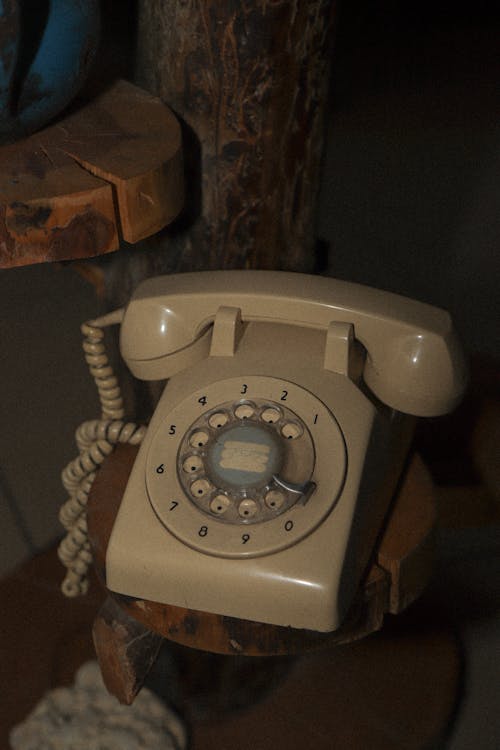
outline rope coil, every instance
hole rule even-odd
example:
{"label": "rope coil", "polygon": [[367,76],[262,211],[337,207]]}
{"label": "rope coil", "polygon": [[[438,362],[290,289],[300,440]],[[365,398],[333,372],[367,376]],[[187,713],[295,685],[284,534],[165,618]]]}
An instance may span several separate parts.
{"label": "rope coil", "polygon": [[67,532],[58,549],[59,559],[68,570],[60,589],[67,597],[74,597],[85,593],[88,589],[88,571],[92,561],[92,554],[88,537],[86,512],[88,499],[97,471],[106,458],[111,454],[118,443],[140,444],[146,432],[146,427],[123,421],[124,409],[120,386],[108,359],[105,346],[103,328],[122,321],[123,311],[119,310],[97,320],[84,323],[81,328],[85,358],[97,388],[101,406],[101,418],[84,422],[76,430],[75,439],[80,454],[64,468],[61,478],[69,497],[60,509],[59,520]]}

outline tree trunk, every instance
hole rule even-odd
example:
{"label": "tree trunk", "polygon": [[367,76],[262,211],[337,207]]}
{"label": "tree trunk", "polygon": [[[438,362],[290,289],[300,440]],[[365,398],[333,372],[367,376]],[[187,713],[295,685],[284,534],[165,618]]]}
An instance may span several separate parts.
{"label": "tree trunk", "polygon": [[[178,220],[154,237],[123,249],[99,265],[108,309],[126,304],[134,288],[145,278],[162,273],[231,268],[255,268],[311,272],[317,269],[315,254],[315,220],[334,22],[335,0],[185,0],[139,0],[136,82],[171,106],[182,122],[186,173],[185,209]],[[160,394],[162,387],[135,383],[127,401],[135,401],[135,418],[147,417]],[[132,384],[123,376],[128,392]]]}
{"label": "tree trunk", "polygon": [[314,271],[314,228],[330,57],[334,0],[207,0],[196,2],[185,0],[139,0],[137,82],[170,105],[183,121],[187,172],[186,212],[174,236],[167,232],[154,243],[166,258],[155,266],[179,270],[230,268],[263,268]]}

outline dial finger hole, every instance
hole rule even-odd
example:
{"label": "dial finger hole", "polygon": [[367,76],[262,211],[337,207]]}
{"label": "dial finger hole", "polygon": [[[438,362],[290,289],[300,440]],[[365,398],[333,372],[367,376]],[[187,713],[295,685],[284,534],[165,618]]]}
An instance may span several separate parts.
{"label": "dial finger hole", "polygon": [[303,432],[302,427],[298,423],[294,422],[288,422],[283,425],[281,432],[282,436],[286,439],[295,439],[301,436]]}
{"label": "dial finger hole", "polygon": [[218,515],[222,515],[229,508],[231,504],[231,500],[227,496],[222,494],[218,494],[211,500],[210,505],[210,510]]}
{"label": "dial finger hole", "polygon": [[195,431],[191,436],[189,441],[191,446],[200,448],[204,446],[209,440],[209,434],[203,431]]}
{"label": "dial finger hole", "polygon": [[243,518],[251,518],[257,514],[258,508],[258,504],[253,500],[248,498],[243,500],[242,500],[238,507],[238,511],[239,515]]}
{"label": "dial finger hole", "polygon": [[277,510],[281,508],[285,502],[285,498],[284,493],[278,490],[271,490],[265,494],[265,503],[269,508],[273,510]]}
{"label": "dial finger hole", "polygon": [[188,473],[195,473],[203,467],[203,461],[199,456],[193,455],[187,457],[183,462],[183,470]]}
{"label": "dial finger hole", "polygon": [[210,490],[211,486],[209,482],[205,479],[198,479],[192,483],[190,487],[190,491],[193,497],[200,498],[204,497]]}
{"label": "dial finger hole", "polygon": [[227,423],[229,419],[228,415],[224,412],[216,412],[210,416],[208,421],[210,426],[215,429],[218,429],[222,427]]}
{"label": "dial finger hole", "polygon": [[278,422],[281,417],[281,414],[279,410],[272,407],[270,407],[263,410],[261,414],[261,419],[266,422],[272,424]]}
{"label": "dial finger hole", "polygon": [[249,403],[243,403],[236,407],[235,412],[235,416],[239,419],[247,419],[252,417],[255,411],[254,405]]}

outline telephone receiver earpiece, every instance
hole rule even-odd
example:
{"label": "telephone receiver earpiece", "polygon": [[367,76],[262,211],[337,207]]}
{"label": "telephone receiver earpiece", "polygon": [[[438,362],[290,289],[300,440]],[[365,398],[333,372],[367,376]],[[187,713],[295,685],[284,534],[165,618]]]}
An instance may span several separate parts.
{"label": "telephone receiver earpiece", "polygon": [[[363,376],[365,383],[378,399],[391,408],[414,416],[435,417],[451,411],[462,398],[467,382],[467,367],[449,314],[438,308],[394,294],[331,278],[284,272],[260,271],[216,271],[156,277],[143,282],[136,291],[127,307],[121,329],[121,353],[131,371],[139,379],[152,380],[165,379],[209,356],[214,321],[220,308],[229,307],[239,309],[242,322],[279,322],[300,327],[324,330],[327,342],[335,349],[340,337],[348,347],[351,337],[346,335],[347,329],[363,345],[367,353]],[[325,364],[333,358],[325,356]]]}

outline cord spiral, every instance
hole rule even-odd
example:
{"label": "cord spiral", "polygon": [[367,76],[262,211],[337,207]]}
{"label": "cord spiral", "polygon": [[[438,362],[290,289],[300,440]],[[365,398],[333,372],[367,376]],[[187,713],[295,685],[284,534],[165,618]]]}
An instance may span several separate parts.
{"label": "cord spiral", "polygon": [[60,509],[59,520],[67,532],[58,549],[59,559],[68,570],[60,589],[66,596],[73,597],[86,593],[88,586],[88,571],[92,561],[92,554],[88,538],[87,519],[87,502],[97,471],[107,456],[111,454],[118,443],[140,444],[146,431],[146,427],[123,421],[124,409],[120,386],[109,362],[104,343],[104,327],[121,322],[123,311],[119,310],[100,319],[82,324],[81,330],[84,337],[83,346],[86,361],[97,388],[102,411],[101,418],[87,421],[79,426],[75,434],[79,455],[64,468],[61,478],[69,497]]}
{"label": "cord spiral", "polygon": [[81,326],[81,331],[84,337],[83,348],[90,373],[94,379],[101,404],[103,419],[122,419],[124,415],[123,402],[118,381],[109,362],[105,349],[103,329],[88,321]]}

